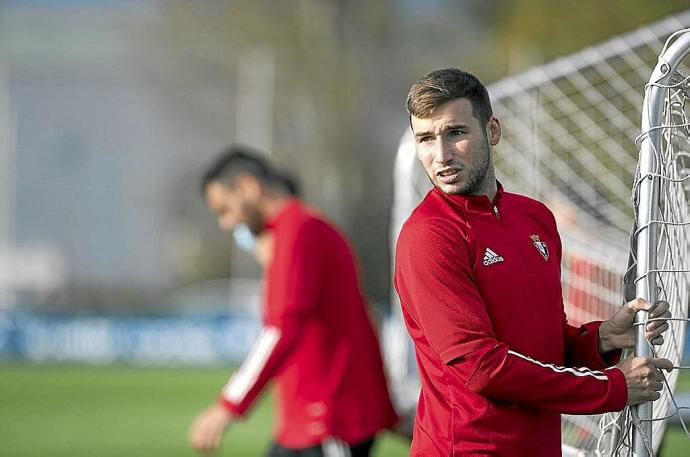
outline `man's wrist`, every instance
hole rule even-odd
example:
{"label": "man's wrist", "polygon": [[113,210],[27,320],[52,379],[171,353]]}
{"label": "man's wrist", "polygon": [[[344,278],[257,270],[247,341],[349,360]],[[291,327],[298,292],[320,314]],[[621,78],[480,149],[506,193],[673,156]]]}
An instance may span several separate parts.
{"label": "man's wrist", "polygon": [[617,349],[612,343],[610,339],[609,323],[607,319],[600,324],[598,331],[598,351],[600,355],[604,354]]}
{"label": "man's wrist", "polygon": [[228,414],[232,416],[233,419],[237,417],[241,416],[240,412],[237,405],[231,402],[226,399],[221,395],[217,400],[216,404],[224,409]]}

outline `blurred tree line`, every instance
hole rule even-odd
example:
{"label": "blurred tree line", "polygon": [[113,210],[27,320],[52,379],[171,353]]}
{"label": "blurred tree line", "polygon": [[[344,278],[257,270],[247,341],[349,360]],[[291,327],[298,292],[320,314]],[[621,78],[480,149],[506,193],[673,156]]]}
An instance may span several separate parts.
{"label": "blurred tree line", "polygon": [[[616,0],[604,2],[593,0],[564,1],[534,0],[447,1],[441,0],[372,1],[360,0],[298,0],[290,1],[235,1],[216,6],[223,27],[208,28],[203,17],[195,17],[196,3],[180,2],[166,12],[165,26],[160,31],[170,45],[186,51],[185,65],[200,71],[219,72],[231,80],[236,73],[237,56],[258,45],[271,48],[276,58],[273,155],[277,163],[301,179],[306,200],[319,206],[349,234],[361,259],[366,287],[372,298],[386,300],[389,290],[388,218],[392,202],[392,168],[397,141],[407,123],[404,101],[410,83],[431,69],[455,65],[477,73],[486,83],[590,45],[688,7],[687,1]],[[200,54],[193,50],[213,40],[217,49]],[[195,26],[183,35],[175,34],[179,23]],[[204,248],[205,255],[216,252],[210,244]]]}
{"label": "blurred tree line", "polygon": [[[359,256],[366,293],[376,301],[387,301],[390,290],[389,222],[393,191],[392,170],[398,142],[408,123],[404,102],[410,84],[432,69],[454,66],[471,71],[488,83],[688,8],[687,0],[562,0],[376,0],[172,0],[154,3],[156,20],[145,27],[133,28],[125,39],[138,50],[131,63],[147,82],[161,117],[173,119],[172,142],[166,164],[171,180],[164,190],[165,201],[159,203],[166,227],[186,233],[172,239],[169,249],[178,263],[167,289],[213,277],[258,275],[258,269],[250,258],[230,247],[229,236],[219,231],[199,195],[199,178],[205,164],[228,143],[239,140],[265,148],[277,165],[299,179],[305,200],[319,207],[348,234]],[[257,82],[256,100],[269,108],[268,122],[255,126],[237,106],[240,101],[253,103],[241,81]],[[156,290],[131,290],[121,285],[105,292],[110,302],[153,303],[161,299]],[[97,284],[79,289],[91,291],[83,298],[67,290],[60,301],[95,303]]]}

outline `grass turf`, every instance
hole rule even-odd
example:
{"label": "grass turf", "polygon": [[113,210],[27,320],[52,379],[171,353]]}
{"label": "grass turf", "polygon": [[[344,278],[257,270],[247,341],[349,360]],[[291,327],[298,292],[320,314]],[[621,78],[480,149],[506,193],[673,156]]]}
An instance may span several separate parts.
{"label": "grass turf", "polygon": [[[186,442],[186,430],[193,416],[215,399],[217,392],[228,376],[229,369],[182,369],[138,368],[119,366],[97,367],[75,366],[40,366],[4,363],[0,367],[0,456],[25,457],[123,456],[134,457],[164,456],[169,457],[195,455]],[[272,426],[271,400],[265,395],[247,420],[232,427],[226,437],[221,455],[249,457],[262,455],[270,438]],[[405,456],[408,452],[408,442],[390,434],[384,434],[373,454],[377,457]],[[687,455],[690,443],[679,427],[669,429],[663,457]],[[679,383],[679,390],[690,391],[690,376],[684,374]]]}
{"label": "grass turf", "polygon": [[[196,456],[186,442],[187,428],[193,416],[213,401],[229,373],[229,369],[162,369],[125,367],[37,366],[18,364],[2,364],[0,368],[0,456],[24,457],[33,456],[67,457],[84,456],[116,457]],[[248,457],[263,455],[272,432],[272,412],[270,395],[265,395],[256,406],[247,420],[232,427],[226,436],[222,455]],[[376,447],[375,457],[390,457],[407,455],[408,443],[391,435],[384,435]]]}

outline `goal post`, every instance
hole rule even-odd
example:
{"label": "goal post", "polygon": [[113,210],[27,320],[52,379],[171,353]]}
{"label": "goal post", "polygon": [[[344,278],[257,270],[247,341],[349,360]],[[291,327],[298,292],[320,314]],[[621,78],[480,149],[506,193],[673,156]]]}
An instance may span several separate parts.
{"label": "goal post", "polygon": [[[690,95],[690,77],[678,70],[686,56],[690,55],[690,27],[672,35],[664,46],[647,86],[642,109],[639,164],[633,190],[633,199],[636,212],[636,228],[634,233],[636,246],[636,295],[655,303],[661,294],[673,295],[670,304],[673,317],[684,323],[688,310],[688,270],[690,263],[688,243],[688,187],[685,182],[690,177],[689,108],[685,105]],[[654,423],[655,419],[663,418],[671,405],[663,397],[655,404],[660,411],[654,412],[654,404],[650,402],[638,406],[635,412],[633,450],[635,456],[653,456],[658,446],[658,436],[662,433],[665,421]],[[677,351],[657,351],[645,338],[645,326],[649,320],[647,311],[639,311],[636,315],[636,335],[635,356],[655,357],[660,352],[676,366],[680,365],[682,346]],[[673,330],[668,338],[683,341],[685,325],[676,326],[672,321]],[[675,385],[676,372],[670,384]],[[666,388],[673,389],[667,381]]]}

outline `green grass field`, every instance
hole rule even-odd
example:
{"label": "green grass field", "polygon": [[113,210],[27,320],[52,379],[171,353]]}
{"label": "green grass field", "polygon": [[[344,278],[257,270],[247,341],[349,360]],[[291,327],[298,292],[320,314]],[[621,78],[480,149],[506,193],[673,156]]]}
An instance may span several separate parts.
{"label": "green grass field", "polygon": [[[228,377],[229,369],[161,369],[125,367],[35,366],[20,364],[0,364],[0,457],[76,457],[80,456],[117,457],[196,456],[186,442],[187,427],[195,414],[212,402]],[[226,436],[223,450],[219,455],[249,457],[262,455],[270,438],[272,429],[271,395],[265,395],[246,421],[233,426]],[[393,435],[385,435],[377,447],[375,457],[407,456],[407,443]]]}
{"label": "green grass field", "polygon": [[[88,456],[167,457],[195,455],[186,443],[186,430],[193,416],[213,400],[228,376],[228,369],[162,369],[123,367],[37,366],[23,364],[0,364],[0,457],[67,457]],[[223,451],[218,455],[249,457],[262,455],[270,437],[272,426],[270,397],[265,396],[246,421],[233,426],[226,437]],[[378,457],[407,456],[408,445],[404,440],[386,433],[373,454]],[[690,456],[690,443],[680,428],[672,428],[668,435],[664,456]],[[690,392],[690,377],[686,375],[680,382],[679,388]]]}

